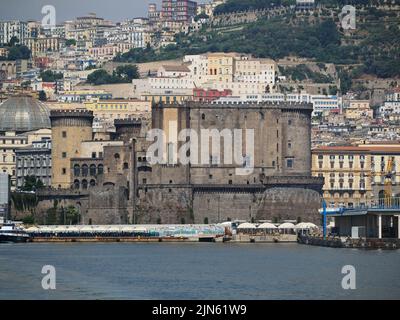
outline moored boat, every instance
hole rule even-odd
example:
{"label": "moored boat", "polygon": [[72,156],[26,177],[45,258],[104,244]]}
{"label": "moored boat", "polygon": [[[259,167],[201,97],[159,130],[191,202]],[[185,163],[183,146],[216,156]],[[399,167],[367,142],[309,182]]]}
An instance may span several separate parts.
{"label": "moored boat", "polygon": [[3,224],[0,228],[0,243],[9,242],[18,243],[22,243],[26,242],[30,240],[30,235],[21,228],[12,223],[5,223],[7,224]]}

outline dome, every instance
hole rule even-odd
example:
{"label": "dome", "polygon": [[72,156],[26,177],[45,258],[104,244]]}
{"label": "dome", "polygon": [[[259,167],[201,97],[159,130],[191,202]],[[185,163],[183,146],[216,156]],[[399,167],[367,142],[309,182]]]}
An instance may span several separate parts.
{"label": "dome", "polygon": [[16,97],[11,97],[2,103],[0,105],[0,131],[28,132],[51,127],[49,115],[50,115],[49,109],[41,102],[31,97],[25,96],[18,96]]}

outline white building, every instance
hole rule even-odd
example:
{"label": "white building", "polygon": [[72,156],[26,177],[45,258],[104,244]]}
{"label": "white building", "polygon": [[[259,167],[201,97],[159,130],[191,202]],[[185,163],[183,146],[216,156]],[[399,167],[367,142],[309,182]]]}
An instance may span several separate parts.
{"label": "white building", "polygon": [[183,65],[164,65],[159,68],[159,69],[157,73],[157,77],[177,78],[184,77],[190,77],[191,73],[191,71],[187,66]]}
{"label": "white building", "polygon": [[322,113],[329,110],[341,108],[342,99],[336,96],[311,95],[304,92],[299,93],[289,94],[277,93],[255,94],[233,95],[229,97],[223,97],[218,99],[215,103],[231,103],[236,104],[243,103],[258,103],[267,102],[278,103],[282,102],[303,103],[313,103],[313,113],[316,114]]}
{"label": "white building", "polygon": [[11,39],[13,37],[19,38],[18,39],[20,44],[25,44],[25,40],[30,36],[29,33],[28,26],[26,22],[18,21],[19,20],[14,20],[12,21],[4,21],[0,22],[0,44],[4,44],[8,43]]}
{"label": "white building", "polygon": [[234,74],[234,81],[241,82],[256,83],[260,83],[268,85],[273,86],[275,85],[275,81],[276,65],[274,61],[270,59],[260,59],[248,58],[247,56],[243,56],[239,59],[235,59]]}
{"label": "white building", "polygon": [[186,94],[195,88],[214,89],[219,91],[230,90],[233,95],[259,95],[274,92],[275,88],[275,81],[276,65],[274,61],[269,59],[255,59],[247,55],[242,55],[235,53],[211,53],[213,54],[195,55],[189,55],[185,56],[181,65],[164,65],[159,68],[156,77],[150,77],[146,79],[138,79],[133,81],[135,96],[140,99],[144,93],[149,94],[159,94],[159,91],[167,92],[173,90],[183,90]]}
{"label": "white building", "polygon": [[145,48],[150,43],[151,39],[149,28],[149,20],[146,18],[134,18],[136,19],[129,20],[121,24],[121,33],[126,35],[128,43],[133,44],[133,48]]}
{"label": "white building", "polygon": [[342,99],[339,97],[331,95],[312,95],[311,97],[311,101],[313,104],[314,109],[314,113],[322,113],[326,111],[337,109],[341,109],[342,107]]}
{"label": "white building", "polygon": [[384,104],[379,109],[379,114],[383,117],[391,120],[395,120],[399,118],[400,114],[400,87],[398,87],[386,94],[386,98]]}

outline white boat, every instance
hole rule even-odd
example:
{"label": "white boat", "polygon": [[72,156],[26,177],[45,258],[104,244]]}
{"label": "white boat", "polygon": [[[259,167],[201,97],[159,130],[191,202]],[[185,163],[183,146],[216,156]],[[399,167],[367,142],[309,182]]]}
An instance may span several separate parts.
{"label": "white boat", "polygon": [[21,228],[17,227],[14,223],[4,223],[0,228],[0,243],[5,242],[13,242],[15,243],[26,242],[30,240],[30,236],[29,235],[26,231]]}

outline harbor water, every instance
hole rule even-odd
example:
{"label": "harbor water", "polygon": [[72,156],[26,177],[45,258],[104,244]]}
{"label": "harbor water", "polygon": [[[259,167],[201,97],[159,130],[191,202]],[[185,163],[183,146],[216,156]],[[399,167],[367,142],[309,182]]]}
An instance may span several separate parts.
{"label": "harbor water", "polygon": [[[281,244],[166,243],[65,243],[61,244],[41,243],[29,243],[25,244],[0,244],[0,299],[252,299],[400,299],[400,250],[373,250],[343,249],[309,246],[293,243]],[[42,289],[42,280],[45,275],[41,273],[43,265],[55,266],[56,273],[56,290],[46,290]],[[347,275],[342,273],[342,268],[347,265],[354,266],[356,273],[356,289],[345,290],[342,286],[342,279]]]}

